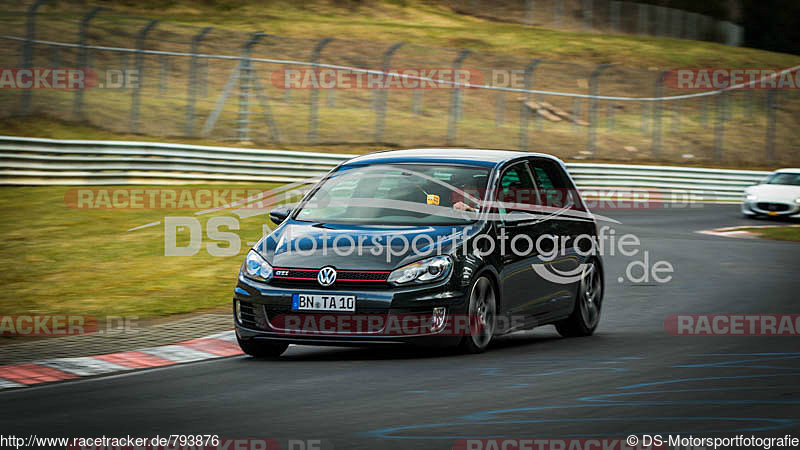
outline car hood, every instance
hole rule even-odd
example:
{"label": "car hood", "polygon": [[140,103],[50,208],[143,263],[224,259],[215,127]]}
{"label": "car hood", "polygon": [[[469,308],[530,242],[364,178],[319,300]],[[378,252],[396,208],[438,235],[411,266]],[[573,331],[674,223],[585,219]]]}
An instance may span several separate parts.
{"label": "car hood", "polygon": [[762,184],[747,188],[746,192],[757,196],[757,201],[771,202],[794,203],[796,198],[800,197],[800,186]]}
{"label": "car hood", "polygon": [[329,265],[341,270],[390,270],[438,253],[437,247],[441,247],[441,254],[447,254],[458,243],[478,232],[479,225],[405,226],[386,226],[309,223],[289,220],[263,239],[254,247],[276,268],[319,268]]}

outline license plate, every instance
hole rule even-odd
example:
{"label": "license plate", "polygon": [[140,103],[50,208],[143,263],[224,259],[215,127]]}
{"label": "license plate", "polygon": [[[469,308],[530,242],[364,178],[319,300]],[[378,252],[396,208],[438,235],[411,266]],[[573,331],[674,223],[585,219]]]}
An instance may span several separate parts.
{"label": "license plate", "polygon": [[767,213],[769,214],[767,215],[773,216],[777,216],[778,214],[778,212],[771,211]]}
{"label": "license plate", "polygon": [[292,310],[297,311],[326,311],[351,312],[355,312],[356,297],[352,295],[300,294],[295,293],[292,298]]}

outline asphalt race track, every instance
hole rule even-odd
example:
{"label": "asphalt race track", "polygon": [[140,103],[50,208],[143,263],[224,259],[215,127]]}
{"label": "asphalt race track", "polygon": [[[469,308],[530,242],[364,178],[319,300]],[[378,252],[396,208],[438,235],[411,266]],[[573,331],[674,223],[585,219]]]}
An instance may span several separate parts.
{"label": "asphalt race track", "polygon": [[[625,437],[630,434],[733,435],[781,436],[800,433],[800,339],[788,336],[673,336],[665,330],[664,319],[673,314],[747,313],[752,314],[798,313],[800,244],[699,235],[697,230],[728,226],[764,224],[739,217],[737,205],[705,205],[693,208],[598,211],[623,223],[614,226],[617,235],[632,233],[642,239],[641,252],[634,257],[606,256],[606,291],[600,327],[592,338],[560,339],[552,327],[498,339],[488,353],[470,356],[405,349],[372,349],[292,347],[280,362],[236,357],[100,378],[1,392],[0,422],[13,434],[68,437],[126,436],[148,437],[173,434],[217,434],[226,438],[274,438],[285,448],[289,439],[320,439],[338,449],[405,448],[450,448],[459,437],[511,437],[526,438]],[[630,262],[641,258],[647,250],[651,264],[662,259],[674,265],[673,279],[667,283],[619,281]]]}

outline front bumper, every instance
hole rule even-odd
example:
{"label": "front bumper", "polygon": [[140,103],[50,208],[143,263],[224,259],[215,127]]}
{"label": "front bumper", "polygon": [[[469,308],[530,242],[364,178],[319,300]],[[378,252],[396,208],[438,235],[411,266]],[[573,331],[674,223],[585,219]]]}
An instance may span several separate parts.
{"label": "front bumper", "polygon": [[[233,299],[235,330],[239,339],[310,345],[356,346],[390,344],[415,344],[429,346],[450,346],[459,343],[461,336],[452,325],[453,318],[466,316],[467,305],[465,293],[451,287],[448,281],[433,284],[429,286],[379,289],[341,289],[331,290],[277,287],[247,279],[240,275]],[[292,297],[294,293],[350,295],[356,295],[356,308],[355,313],[291,311]],[[411,320],[411,326],[397,326],[406,318],[421,318],[431,315],[434,308],[446,308],[446,324],[439,329],[433,330],[423,322],[416,323]],[[241,321],[236,312],[237,302],[241,302],[242,314]]]}
{"label": "front bumper", "polygon": [[800,218],[800,205],[796,203],[774,202],[769,202],[761,200],[756,201],[744,201],[741,206],[741,213],[748,216],[762,216],[788,218]]}

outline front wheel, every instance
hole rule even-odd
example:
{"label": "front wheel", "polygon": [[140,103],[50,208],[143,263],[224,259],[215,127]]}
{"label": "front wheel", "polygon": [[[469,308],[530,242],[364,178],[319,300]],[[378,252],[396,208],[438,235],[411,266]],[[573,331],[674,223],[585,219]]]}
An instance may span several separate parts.
{"label": "front wheel", "polygon": [[481,353],[487,348],[492,338],[496,323],[496,296],[494,286],[487,277],[482,276],[476,279],[469,291],[470,293],[468,309],[469,329],[469,335],[463,337],[461,343],[462,350],[469,353]]}
{"label": "front wheel", "polygon": [[237,341],[243,352],[251,356],[259,358],[276,358],[283,354],[288,349],[288,344],[284,343],[260,342],[253,340],[242,340],[237,335]]}
{"label": "front wheel", "polygon": [[592,259],[585,263],[573,312],[568,318],[556,323],[557,332],[565,337],[591,336],[599,323],[604,290],[602,268],[597,260]]}

